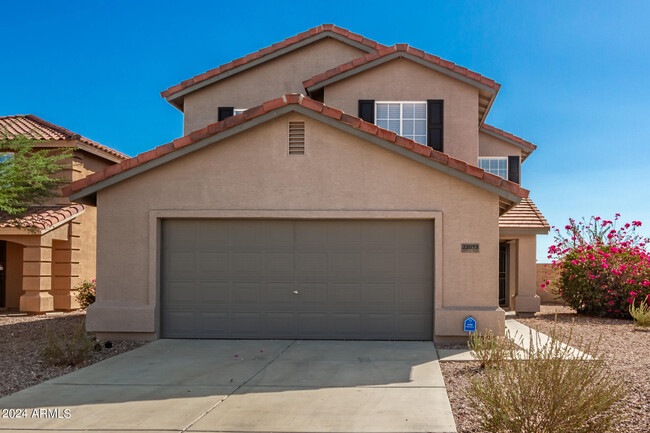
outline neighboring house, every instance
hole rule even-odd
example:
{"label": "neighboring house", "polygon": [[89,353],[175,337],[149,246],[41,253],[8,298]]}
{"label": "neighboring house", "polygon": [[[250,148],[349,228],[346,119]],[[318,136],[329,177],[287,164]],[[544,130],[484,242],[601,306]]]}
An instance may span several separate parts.
{"label": "neighboring house", "polygon": [[[55,197],[43,205],[30,207],[25,217],[17,221],[0,218],[0,309],[18,309],[23,312],[42,313],[54,310],[71,310],[79,307],[73,289],[80,281],[95,278],[96,264],[96,211],[95,207],[72,203],[67,197]],[[72,182],[119,162],[126,160],[128,156],[32,115],[0,116],[0,142],[21,135],[39,141],[34,144],[35,149],[58,148],[72,148],[72,158],[63,161],[61,176]]]}
{"label": "neighboring house", "polygon": [[107,338],[288,338],[421,340],[452,341],[466,338],[462,321],[472,315],[480,328],[503,329],[505,314],[501,306],[528,313],[540,310],[535,284],[535,235],[548,233],[548,224],[520,185],[520,165],[536,146],[484,123],[501,85],[479,74],[406,45],[388,47],[332,25],[322,25],[185,81],[161,93],[168,101],[184,113],[184,136],[72,184],[66,191],[72,200],[98,205],[98,300],[88,311],[87,328]]}

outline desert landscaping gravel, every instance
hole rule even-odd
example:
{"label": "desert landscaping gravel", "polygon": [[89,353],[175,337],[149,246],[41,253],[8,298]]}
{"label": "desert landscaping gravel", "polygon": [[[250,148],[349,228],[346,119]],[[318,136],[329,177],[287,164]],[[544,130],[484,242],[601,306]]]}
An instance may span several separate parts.
{"label": "desert landscaping gravel", "polygon": [[67,313],[57,313],[42,315],[29,315],[18,313],[0,312],[0,397],[6,396],[23,389],[68,373],[140,346],[145,343],[127,341],[117,342],[111,342],[113,347],[107,348],[101,343],[101,350],[91,352],[88,359],[81,364],[74,366],[51,366],[41,357],[41,351],[47,341],[47,332],[60,333],[64,331],[70,334],[85,318],[85,310]]}
{"label": "desert landscaping gravel", "polygon": [[[635,330],[632,321],[581,316],[566,307],[542,306],[542,312],[530,318],[517,318],[517,320],[532,328],[548,334],[556,323],[559,334],[566,334],[572,329],[574,342],[581,341],[594,343],[600,338],[600,351],[608,361],[612,374],[625,384],[628,393],[625,400],[624,409],[626,419],[615,427],[614,432],[645,433],[650,432],[650,381],[648,377],[650,370],[650,332]],[[481,373],[477,362],[442,362],[441,366],[454,416],[459,433],[480,432],[478,421],[472,414],[466,400],[466,391],[469,376]]]}

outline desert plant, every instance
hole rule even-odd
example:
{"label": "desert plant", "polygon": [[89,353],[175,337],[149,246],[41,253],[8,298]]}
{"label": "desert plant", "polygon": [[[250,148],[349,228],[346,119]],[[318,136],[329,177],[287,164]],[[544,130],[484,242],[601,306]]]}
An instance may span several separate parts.
{"label": "desert plant", "polygon": [[[647,239],[635,234],[635,230],[642,225],[640,221],[633,221],[618,228],[616,225],[620,215],[616,214],[614,221],[603,220],[599,217],[592,217],[590,221],[575,222],[572,218],[565,227],[565,235],[556,229],[555,244],[550,247],[548,257],[553,259],[554,278],[552,284],[555,293],[579,313],[613,317],[629,318],[629,306],[637,299],[643,299],[650,294],[650,253],[646,249]],[[551,283],[548,279],[543,287]]]}
{"label": "desert plant", "polygon": [[470,333],[468,344],[469,349],[472,351],[472,354],[480,363],[481,368],[492,367],[497,367],[505,360],[508,353],[508,344],[504,337],[495,336],[491,330],[486,330],[485,333],[481,334],[477,332]]}
{"label": "desert plant", "polygon": [[611,376],[597,345],[576,344],[578,352],[568,345],[572,343],[572,334],[561,335],[553,328],[550,342],[543,344],[539,338],[533,340],[522,356],[518,356],[516,347],[508,348],[509,361],[502,363],[498,369],[486,369],[483,374],[474,376],[470,381],[468,392],[470,406],[480,419],[481,431],[490,432],[533,433],[596,433],[608,431],[621,417],[621,404],[624,395],[623,384]]}
{"label": "desert plant", "polygon": [[634,303],[629,307],[630,314],[634,320],[634,324],[635,328],[640,327],[645,328],[650,327],[650,307],[648,304],[649,297],[646,296],[645,300],[641,301],[637,308]]}
{"label": "desert plant", "polygon": [[47,342],[42,351],[42,355],[45,361],[53,365],[76,365],[86,360],[90,352],[94,349],[95,343],[92,337],[88,336],[85,330],[85,322],[81,321],[70,333],[64,331],[57,333],[49,329],[46,330],[47,334]]}
{"label": "desert plant", "polygon": [[96,299],[96,280],[94,279],[89,282],[85,281],[75,287],[76,293],[76,299],[80,304],[81,308],[86,308],[90,305],[94,303]]}

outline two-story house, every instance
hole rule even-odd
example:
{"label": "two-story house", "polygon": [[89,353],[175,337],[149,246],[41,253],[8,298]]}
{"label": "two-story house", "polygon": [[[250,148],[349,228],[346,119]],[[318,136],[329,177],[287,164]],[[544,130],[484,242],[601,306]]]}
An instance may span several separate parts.
{"label": "two-story house", "polygon": [[199,75],[161,92],[163,97],[184,114],[184,136],[72,184],[67,190],[72,200],[98,205],[98,300],[88,311],[87,328],[109,338],[278,338],[424,340],[449,341],[467,338],[462,324],[469,315],[476,319],[478,328],[504,329],[504,306],[522,312],[538,312],[540,299],[535,295],[535,235],[548,232],[548,225],[521,185],[521,166],[536,146],[484,123],[501,85],[491,79],[407,45],[386,46],[332,25],[322,25]]}
{"label": "two-story house", "polygon": [[[81,281],[95,279],[96,253],[96,211],[94,207],[73,203],[66,197],[60,195],[41,205],[29,207],[23,218],[16,220],[5,215],[0,215],[0,309],[18,309],[23,312],[40,313],[56,310],[72,310],[80,307],[73,290]],[[34,141],[34,150],[69,149],[72,157],[61,162],[61,171],[57,176],[63,178],[68,183],[81,179],[108,166],[129,159],[125,155],[57,125],[31,115],[0,116],[0,143],[22,136]],[[0,153],[0,158],[11,158],[11,152]]]}

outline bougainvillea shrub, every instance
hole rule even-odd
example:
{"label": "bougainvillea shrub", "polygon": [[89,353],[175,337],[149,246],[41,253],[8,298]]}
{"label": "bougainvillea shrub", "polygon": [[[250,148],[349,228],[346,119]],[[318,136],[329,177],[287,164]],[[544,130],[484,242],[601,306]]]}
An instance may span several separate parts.
{"label": "bougainvillea shrub", "polygon": [[580,313],[612,317],[630,318],[629,308],[634,302],[638,303],[650,295],[650,252],[646,250],[649,240],[634,232],[643,224],[639,220],[616,227],[621,214],[616,214],[614,220],[605,220],[599,217],[593,217],[588,221],[575,222],[572,218],[562,231],[555,227],[555,244],[549,247],[548,258],[552,260],[552,268],[556,270],[556,276],[552,282],[547,280],[542,289],[553,285],[553,291],[569,305]]}

